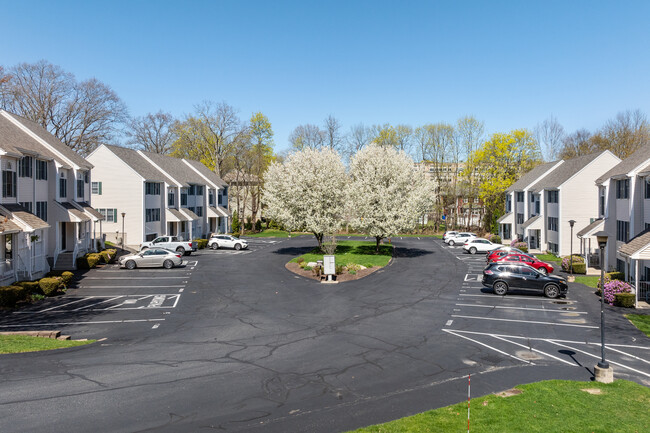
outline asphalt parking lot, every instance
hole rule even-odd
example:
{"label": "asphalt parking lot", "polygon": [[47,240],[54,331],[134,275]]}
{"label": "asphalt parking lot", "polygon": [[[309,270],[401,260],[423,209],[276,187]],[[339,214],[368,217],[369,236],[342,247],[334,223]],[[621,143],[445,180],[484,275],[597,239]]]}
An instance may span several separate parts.
{"label": "asphalt parking lot", "polygon": [[[491,289],[484,287],[480,281],[486,263],[484,254],[471,255],[464,252],[461,246],[449,247],[440,241],[438,245],[467,266],[467,271],[460,286],[452,313],[443,330],[450,334],[487,348],[496,354],[508,357],[529,365],[558,364],[590,368],[601,359],[599,298],[593,295],[593,290],[579,284],[571,283],[566,297],[554,299],[546,298],[540,294],[519,292],[501,297],[494,295]],[[650,347],[634,333],[628,334],[617,332],[606,338],[607,361],[615,367],[620,375],[650,379]],[[610,309],[616,316],[621,314]]]}

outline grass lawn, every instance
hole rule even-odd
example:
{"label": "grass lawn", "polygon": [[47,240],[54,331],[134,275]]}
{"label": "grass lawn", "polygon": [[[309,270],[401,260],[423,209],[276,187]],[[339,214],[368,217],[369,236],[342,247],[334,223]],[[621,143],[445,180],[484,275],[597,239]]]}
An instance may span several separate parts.
{"label": "grass lawn", "polygon": [[575,282],[583,284],[589,287],[596,288],[597,288],[597,285],[600,278],[599,276],[582,276],[576,275],[575,278]]}
{"label": "grass lawn", "polygon": [[0,335],[0,354],[30,352],[56,349],[79,346],[92,343],[96,340],[81,341],[65,340],[59,340],[48,338],[19,335]]}
{"label": "grass lawn", "polygon": [[[357,241],[347,240],[337,242],[337,248],[335,254],[335,260],[337,265],[346,265],[350,262],[368,267],[382,267],[388,264],[392,256],[394,246],[385,244],[380,246],[379,254],[375,252],[376,244],[374,241]],[[311,252],[295,258],[289,262],[297,262],[301,256],[307,262],[315,262],[319,260],[323,260],[323,255],[317,247]]]}
{"label": "grass lawn", "polygon": [[538,254],[534,256],[541,261],[550,262],[556,262],[561,263],[562,259],[554,255],[550,254]]}
{"label": "grass lawn", "polygon": [[[611,384],[592,382],[562,381],[555,380],[517,386],[523,393],[505,398],[493,395],[471,399],[470,431],[474,433],[513,432],[640,432],[647,431],[650,421],[650,411],[646,410],[650,402],[650,388],[628,381],[618,380]],[[462,432],[467,430],[467,402],[465,402],[393,421],[388,423],[355,430],[355,432],[395,433],[402,432],[416,433],[433,432]],[[600,390],[601,394],[591,394],[581,389]]]}
{"label": "grass lawn", "polygon": [[624,316],[629,320],[640,330],[645,333],[646,336],[650,337],[650,315],[628,314]]}

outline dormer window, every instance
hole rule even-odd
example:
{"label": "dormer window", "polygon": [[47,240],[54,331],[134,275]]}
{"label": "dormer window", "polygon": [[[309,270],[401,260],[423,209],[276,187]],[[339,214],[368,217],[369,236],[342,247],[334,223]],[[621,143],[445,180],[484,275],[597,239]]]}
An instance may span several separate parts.
{"label": "dormer window", "polygon": [[23,177],[30,178],[32,177],[32,172],[33,158],[29,156],[25,156],[20,159],[18,165],[19,177]]}
{"label": "dormer window", "polygon": [[620,180],[616,180],[616,198],[619,199],[628,199],[629,197],[629,179],[624,179]]}

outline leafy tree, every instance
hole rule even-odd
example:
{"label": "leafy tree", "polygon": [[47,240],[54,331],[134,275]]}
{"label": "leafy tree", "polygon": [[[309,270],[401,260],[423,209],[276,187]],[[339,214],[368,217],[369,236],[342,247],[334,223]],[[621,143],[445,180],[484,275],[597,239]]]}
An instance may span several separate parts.
{"label": "leafy tree", "polygon": [[267,117],[262,112],[256,112],[251,116],[250,123],[250,135],[251,147],[250,151],[251,167],[250,173],[257,181],[252,185],[251,196],[251,217],[254,221],[261,206],[261,196],[263,176],[270,164],[274,159],[273,146],[274,146],[272,125]]}
{"label": "leafy tree", "polygon": [[240,233],[242,227],[237,210],[234,210],[232,216],[231,225],[231,229],[232,233]]}
{"label": "leafy tree", "polygon": [[526,130],[514,130],[508,133],[496,133],[491,135],[489,139],[482,144],[480,148],[470,155],[468,167],[477,167],[482,176],[479,186],[479,194],[486,208],[486,213],[483,222],[485,231],[491,231],[495,222],[505,205],[505,191],[511,185],[522,175],[541,162],[541,156],[538,144],[531,133]]}
{"label": "leafy tree", "polygon": [[161,154],[168,154],[172,148],[172,144],[176,138],[174,134],[174,126],[175,120],[171,114],[160,111],[156,113],[150,113],[142,117],[133,118],[129,123],[129,130],[127,130],[126,135],[129,139],[126,144],[136,145],[146,151]]}
{"label": "leafy tree", "polygon": [[380,146],[391,147],[399,147],[399,142],[397,132],[395,128],[389,124],[385,124],[383,125],[375,125],[372,127],[373,131],[372,139],[371,141]]}
{"label": "leafy tree", "polygon": [[10,68],[7,74],[0,77],[5,82],[0,84],[0,106],[6,110],[22,116],[41,125],[69,147],[83,155],[88,154],[101,144],[112,142],[115,134],[127,118],[127,110],[124,103],[110,87],[94,78],[78,82],[73,74],[66,72],[60,67],[42,60],[35,63],[21,63]]}
{"label": "leafy tree", "polygon": [[300,151],[308,148],[311,149],[319,149],[324,145],[326,138],[326,133],[319,128],[318,126],[310,124],[298,125],[291,134],[289,138],[289,141],[293,149]]}
{"label": "leafy tree", "polygon": [[322,249],[324,235],[334,233],[341,227],[344,212],[345,188],[347,177],[344,166],[338,153],[328,148],[316,149],[306,148],[288,156],[284,163],[272,162],[264,177],[263,199],[267,207],[266,215],[281,223],[288,230],[302,230],[312,232],[317,239],[318,247]]}
{"label": "leafy tree", "polygon": [[405,152],[396,150],[395,148],[371,144],[358,152],[352,159],[350,165],[350,180],[347,190],[349,211],[352,225],[376,239],[376,248],[378,252],[381,239],[416,227],[418,218],[428,211],[433,199],[433,185],[425,179],[424,172],[413,170],[414,162]]}

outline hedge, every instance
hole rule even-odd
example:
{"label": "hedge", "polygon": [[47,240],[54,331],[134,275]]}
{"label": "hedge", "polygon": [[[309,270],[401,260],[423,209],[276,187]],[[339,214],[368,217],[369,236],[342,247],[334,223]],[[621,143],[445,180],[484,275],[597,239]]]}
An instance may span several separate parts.
{"label": "hedge", "polygon": [[614,296],[614,305],[621,307],[627,308],[631,308],[635,306],[636,295],[633,293],[616,293]]}
{"label": "hedge", "polygon": [[584,258],[582,256],[574,254],[575,255],[570,256],[566,256],[562,258],[561,267],[563,271],[568,272],[570,271],[571,263],[572,261],[573,263],[574,273],[576,273],[575,268],[576,268],[576,264],[584,264],[585,262]]}
{"label": "hedge", "polygon": [[55,295],[57,291],[58,291],[62,284],[62,277],[48,277],[40,279],[38,283],[40,288],[45,296],[51,296]]}
{"label": "hedge", "polygon": [[39,286],[39,285],[38,281],[20,281],[22,282],[18,282],[14,283],[14,285],[23,287],[24,288],[31,294],[43,294]]}
{"label": "hedge", "polygon": [[82,269],[90,269],[95,267],[100,261],[100,254],[94,253],[89,253],[82,257],[77,258],[77,268]]}
{"label": "hedge", "polygon": [[208,243],[208,239],[196,239],[193,241],[197,242],[197,249],[202,249],[206,248]]}
{"label": "hedge", "polygon": [[29,291],[24,287],[16,285],[12,286],[8,286],[0,287],[0,307],[14,307],[16,303],[27,298]]}
{"label": "hedge", "polygon": [[615,272],[611,272],[604,274],[607,275],[605,276],[610,278],[610,280],[615,280],[624,281],[625,277],[625,275],[623,272],[613,271]]}
{"label": "hedge", "polygon": [[573,266],[573,273],[576,274],[586,274],[586,264],[584,263],[574,263]]}
{"label": "hedge", "polygon": [[106,252],[110,255],[108,263],[114,263],[117,256],[117,250],[115,249],[106,249],[101,252]]}

